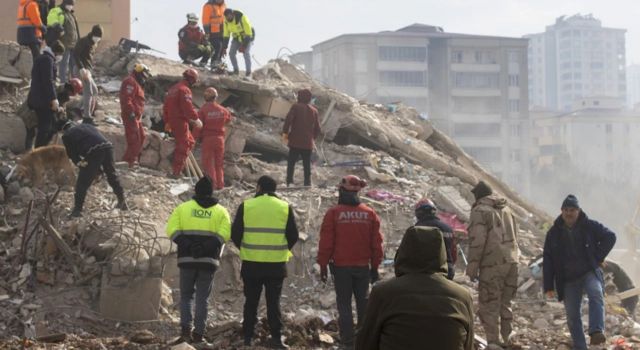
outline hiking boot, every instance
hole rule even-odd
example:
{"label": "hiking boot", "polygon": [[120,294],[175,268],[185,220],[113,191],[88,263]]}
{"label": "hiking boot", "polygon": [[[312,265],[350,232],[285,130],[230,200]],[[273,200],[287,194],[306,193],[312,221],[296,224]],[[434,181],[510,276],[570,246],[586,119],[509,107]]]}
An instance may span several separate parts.
{"label": "hiking boot", "polygon": [[203,335],[197,333],[193,333],[192,336],[192,340],[191,344],[196,345],[200,348],[206,348],[214,346],[206,340]]}
{"label": "hiking boot", "polygon": [[182,329],[180,337],[171,343],[171,345],[177,345],[183,343],[191,343],[193,340],[192,333],[191,329]]}
{"label": "hiking boot", "polygon": [[122,196],[121,195],[118,199],[118,204],[117,202],[116,208],[122,210],[120,211],[125,211],[129,210],[129,208],[124,197]]}
{"label": "hiking boot", "polygon": [[71,218],[79,218],[83,216],[82,211],[81,209],[75,208],[74,208],[69,216]]}
{"label": "hiking boot", "polygon": [[274,338],[272,337],[269,342],[268,346],[272,349],[289,349],[290,347],[282,341],[281,337]]}
{"label": "hiking boot", "polygon": [[605,343],[606,342],[606,338],[603,332],[598,332],[600,331],[590,334],[590,345],[600,345]]}

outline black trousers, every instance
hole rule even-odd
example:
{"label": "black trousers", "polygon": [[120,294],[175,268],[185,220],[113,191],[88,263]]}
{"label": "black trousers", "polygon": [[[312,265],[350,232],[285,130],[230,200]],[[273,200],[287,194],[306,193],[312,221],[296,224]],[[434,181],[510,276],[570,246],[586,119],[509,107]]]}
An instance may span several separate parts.
{"label": "black trousers", "polygon": [[36,136],[36,131],[38,130],[35,127],[31,128],[25,128],[26,132],[25,143],[25,152],[27,152],[31,151],[33,147],[33,143]]}
{"label": "black trousers", "polygon": [[280,300],[284,278],[259,278],[243,276],[245,301],[243,315],[243,332],[245,339],[249,339],[253,337],[254,329],[258,319],[257,314],[260,298],[264,285],[267,310],[267,317],[271,335],[273,339],[280,339],[282,328],[282,317],[280,307]]}
{"label": "black trousers", "polygon": [[287,185],[293,183],[293,178],[295,167],[295,165],[300,157],[302,157],[304,176],[304,186],[311,186],[311,150],[302,149],[296,148],[290,148],[288,157],[287,174]]}
{"label": "black trousers", "polygon": [[55,113],[52,109],[47,107],[48,108],[39,108],[35,110],[37,117],[37,131],[35,143],[35,148],[46,146],[51,140],[56,131],[54,126],[55,118]]}
{"label": "black trousers", "polygon": [[28,45],[28,46],[31,51],[32,56],[34,63],[35,61],[35,59],[39,57],[41,53],[40,50],[40,44],[39,42],[37,43],[32,43]]}
{"label": "black trousers", "polygon": [[211,58],[212,62],[216,62],[221,61],[221,57],[222,51],[223,40],[222,36],[215,36],[211,35],[209,39],[210,42],[212,46],[212,54]]}
{"label": "black trousers", "polygon": [[105,175],[109,184],[113,191],[119,199],[123,198],[123,189],[118,179],[115,167],[113,149],[110,147],[95,150],[90,153],[85,160],[87,161],[87,165],[79,168],[75,191],[75,209],[82,210],[86,195],[88,190],[98,173],[102,171]]}
{"label": "black trousers", "polygon": [[369,285],[370,280],[368,267],[333,267],[333,271],[337,305],[339,316],[339,328],[341,343],[349,345],[353,343],[354,337],[354,328],[352,310],[352,296],[355,297],[358,325],[360,323],[364,315],[368,297]]}

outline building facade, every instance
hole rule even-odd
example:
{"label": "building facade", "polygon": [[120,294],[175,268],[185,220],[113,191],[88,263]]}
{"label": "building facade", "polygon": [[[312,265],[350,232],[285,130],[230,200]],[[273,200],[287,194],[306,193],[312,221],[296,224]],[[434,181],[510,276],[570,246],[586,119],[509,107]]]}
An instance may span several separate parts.
{"label": "building facade", "polygon": [[[131,0],[82,0],[76,2],[75,12],[80,26],[80,33],[82,36],[86,35],[90,32],[93,25],[98,24],[102,25],[104,30],[104,35],[103,39],[105,44],[118,42],[121,37],[130,38],[131,25],[130,21],[131,15]],[[19,0],[4,0],[0,6],[0,40],[16,40],[16,17]]]}
{"label": "building facade", "polygon": [[627,66],[627,107],[630,109],[640,109],[640,65],[636,64],[631,65]]}
{"label": "building facade", "polygon": [[554,24],[547,27],[545,32],[525,36],[529,41],[528,55],[529,69],[529,107],[561,111],[570,111],[575,100],[603,96],[617,98],[624,101],[626,97],[625,30],[603,27],[600,21],[591,15],[577,15],[569,17],[563,16],[558,18]]}
{"label": "building facade", "polygon": [[529,172],[528,140],[527,39],[446,33],[439,27],[415,24],[396,31],[360,34],[346,34],[314,45],[311,53],[305,52],[292,56],[292,62],[300,64],[317,80],[360,99],[375,103],[403,102],[423,113],[441,130],[451,136],[468,153],[494,174],[521,191],[527,191]]}

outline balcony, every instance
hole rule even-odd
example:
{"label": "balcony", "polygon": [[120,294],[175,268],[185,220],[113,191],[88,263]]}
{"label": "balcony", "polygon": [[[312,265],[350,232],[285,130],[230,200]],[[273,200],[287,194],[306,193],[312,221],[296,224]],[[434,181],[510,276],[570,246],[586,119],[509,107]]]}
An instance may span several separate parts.
{"label": "balcony", "polygon": [[498,64],[483,64],[461,63],[452,63],[450,68],[452,72],[477,72],[496,73],[501,71],[501,66]]}
{"label": "balcony", "polygon": [[498,89],[473,89],[455,88],[451,88],[451,96],[464,97],[500,97],[502,92]]}

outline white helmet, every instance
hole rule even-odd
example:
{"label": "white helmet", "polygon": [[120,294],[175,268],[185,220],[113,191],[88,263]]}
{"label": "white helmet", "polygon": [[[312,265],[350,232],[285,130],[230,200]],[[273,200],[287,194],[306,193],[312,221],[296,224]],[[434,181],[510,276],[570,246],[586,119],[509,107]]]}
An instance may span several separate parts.
{"label": "white helmet", "polygon": [[199,21],[199,17],[194,13],[189,13],[188,12],[187,17],[188,22],[197,22]]}

